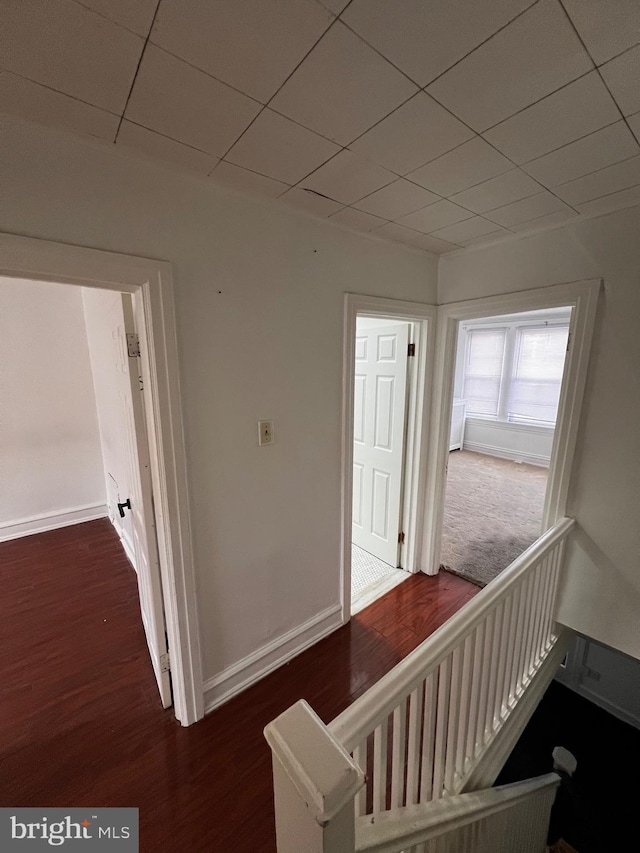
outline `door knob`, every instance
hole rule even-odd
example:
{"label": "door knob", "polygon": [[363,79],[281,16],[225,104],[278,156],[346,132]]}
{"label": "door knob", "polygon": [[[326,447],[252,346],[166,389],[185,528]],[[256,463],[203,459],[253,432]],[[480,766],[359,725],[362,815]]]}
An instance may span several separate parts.
{"label": "door knob", "polygon": [[130,499],[128,499],[122,503],[117,503],[118,510],[121,518],[125,518],[125,511],[124,513],[125,508],[131,510],[131,506]]}

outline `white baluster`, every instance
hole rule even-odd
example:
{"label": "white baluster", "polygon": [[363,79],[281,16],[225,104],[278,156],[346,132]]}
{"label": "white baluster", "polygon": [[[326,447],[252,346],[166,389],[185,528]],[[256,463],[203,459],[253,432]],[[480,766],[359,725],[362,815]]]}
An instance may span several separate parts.
{"label": "white baluster", "polygon": [[404,783],[406,738],[406,699],[394,710],[393,718],[392,759],[391,792],[391,808],[404,806]]}
{"label": "white baluster", "polygon": [[407,754],[407,779],[406,804],[409,805],[418,803],[421,762],[420,750],[421,734],[423,719],[423,702],[424,684],[421,683],[411,694],[409,700],[409,724]]}
{"label": "white baluster", "polygon": [[433,775],[435,740],[435,732],[437,709],[437,692],[436,685],[437,671],[429,674],[424,683],[424,699],[423,730],[420,782],[420,802],[425,802],[431,800],[433,795]]}
{"label": "white baluster", "polygon": [[387,750],[388,728],[388,718],[385,718],[382,724],[375,729],[374,736],[373,765],[373,814],[386,810],[387,778]]}
{"label": "white baluster", "polygon": [[[355,762],[362,770],[366,777],[367,767],[367,739],[363,739],[365,740],[353,750],[353,758]],[[366,814],[367,788],[366,783],[358,793],[356,799],[356,814],[361,815]]]}
{"label": "white baluster", "polygon": [[449,656],[440,664],[438,672],[437,699],[437,712],[434,757],[433,788],[433,800],[442,798],[445,778],[446,741],[447,737],[451,678],[451,657]]}

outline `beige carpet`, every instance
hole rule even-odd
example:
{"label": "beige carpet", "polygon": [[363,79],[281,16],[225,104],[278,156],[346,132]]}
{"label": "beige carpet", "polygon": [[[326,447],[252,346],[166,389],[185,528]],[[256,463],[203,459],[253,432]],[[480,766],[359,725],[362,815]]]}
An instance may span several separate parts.
{"label": "beige carpet", "polygon": [[441,566],[483,587],[539,537],[548,469],[501,459],[474,452],[462,450],[449,453],[449,460],[441,557]]}

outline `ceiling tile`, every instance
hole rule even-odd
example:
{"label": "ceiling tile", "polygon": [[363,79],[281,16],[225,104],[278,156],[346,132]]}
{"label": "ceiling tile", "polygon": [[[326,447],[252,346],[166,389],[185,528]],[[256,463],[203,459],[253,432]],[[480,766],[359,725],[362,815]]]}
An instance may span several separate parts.
{"label": "ceiling tile", "polygon": [[[600,70],[606,83],[624,115],[630,115],[640,110],[640,46],[633,49],[603,65]],[[640,2],[637,7],[640,9]]]}
{"label": "ceiling tile", "polygon": [[591,55],[598,65],[637,43],[640,30],[640,4],[635,0],[617,0],[610,2],[603,0],[563,0],[566,9]]}
{"label": "ceiling tile", "polygon": [[348,144],[414,94],[418,89],[391,65],[338,21],[330,29],[279,91],[271,103],[273,108],[326,137],[344,145]]}
{"label": "ceiling tile", "polygon": [[487,245],[503,238],[513,236],[513,232],[499,226],[495,231],[479,236],[460,241],[459,245],[465,248],[477,245]]}
{"label": "ceiling tile", "polygon": [[474,138],[407,175],[410,180],[444,196],[448,196],[512,169],[512,163],[479,136]]}
{"label": "ceiling tile", "polygon": [[123,121],[117,136],[117,145],[129,148],[174,164],[182,168],[202,174],[209,174],[218,161],[212,156],[127,121]]}
{"label": "ceiling tile", "polygon": [[429,93],[477,131],[485,130],[590,70],[593,66],[591,60],[577,37],[558,0],[541,0],[470,54],[428,87]]}
{"label": "ceiling tile", "polygon": [[227,161],[291,185],[298,182],[339,151],[340,147],[267,108],[266,107],[253,123],[225,156]]}
{"label": "ceiling tile", "polygon": [[136,0],[132,2],[128,0],[77,0],[84,6],[104,16],[117,24],[143,36],[147,36],[151,27],[156,9],[158,5],[158,0]]}
{"label": "ceiling tile", "polygon": [[519,165],[571,142],[619,119],[620,115],[616,105],[599,76],[595,70],[567,86],[503,122],[485,133],[484,137]]}
{"label": "ceiling tile", "polygon": [[322,5],[337,15],[347,6],[350,0],[318,0]]}
{"label": "ceiling tile", "polygon": [[389,220],[395,220],[404,215],[426,206],[439,200],[439,197],[432,193],[403,179],[399,179],[357,202],[354,206],[361,210],[371,213]]}
{"label": "ceiling tile", "polygon": [[608,195],[633,186],[640,185],[640,155],[561,185],[555,189],[556,194],[572,205],[580,204],[602,196]]}
{"label": "ceiling tile", "polygon": [[126,112],[126,117],[132,121],[196,148],[219,157],[223,155],[262,108],[258,103],[152,45],[147,45]]}
{"label": "ceiling tile", "polygon": [[624,121],[621,120],[552,152],[521,167],[526,172],[547,187],[553,187],[626,159],[640,153],[638,144]]}
{"label": "ceiling tile", "polygon": [[447,200],[443,200],[406,216],[401,219],[398,223],[425,233],[430,233],[473,216],[472,213]]}
{"label": "ceiling tile", "polygon": [[215,183],[252,194],[273,198],[278,197],[288,189],[288,185],[224,161],[219,162],[211,176]]}
{"label": "ceiling tile", "polygon": [[402,243],[416,247],[423,248],[420,244],[425,235],[405,226],[391,222],[377,229],[372,233],[376,236],[384,237],[393,241]]}
{"label": "ceiling tile", "polygon": [[350,205],[396,179],[395,175],[374,163],[356,155],[350,151],[343,150],[304,180],[301,186],[315,191],[330,198],[341,202],[346,205]]}
{"label": "ceiling tile", "polygon": [[526,221],[522,223],[512,224],[509,228],[515,232],[531,231],[550,226],[558,225],[564,223],[577,219],[578,217],[574,211],[562,211],[545,215],[532,220]]}
{"label": "ceiling tile", "polygon": [[372,215],[350,207],[346,207],[331,216],[331,220],[354,228],[360,231],[367,232],[371,231],[385,224],[386,220],[377,216]]}
{"label": "ceiling tile", "polygon": [[512,170],[461,192],[451,196],[451,200],[463,206],[476,213],[482,213],[532,195],[539,193],[542,189],[538,183],[518,169]]}
{"label": "ceiling tile", "polygon": [[491,233],[504,230],[492,222],[479,216],[471,218],[449,226],[434,232],[431,236],[445,240],[451,243],[456,243],[460,244]]}
{"label": "ceiling tile", "polygon": [[533,0],[484,0],[480,3],[475,0],[428,0],[405,0],[400,4],[395,0],[353,0],[342,19],[372,45],[421,86],[425,86],[531,5]]}
{"label": "ceiling tile", "polygon": [[573,212],[564,203],[549,192],[544,191],[539,194],[499,208],[488,213],[487,218],[499,224],[509,228],[515,225],[552,213],[565,211],[568,215]]}
{"label": "ceiling tile", "polygon": [[272,96],[301,61],[334,19],[332,15],[314,0],[162,0],[150,40],[172,53],[264,103]]}
{"label": "ceiling tile", "polygon": [[0,74],[0,109],[4,112],[41,124],[59,128],[80,134],[99,138],[112,142],[115,137],[119,122],[118,116],[16,75],[6,72]]}
{"label": "ceiling tile", "polygon": [[627,119],[629,125],[635,136],[637,141],[640,143],[640,112],[632,116]]}
{"label": "ceiling tile", "polygon": [[399,174],[404,174],[458,145],[473,136],[473,132],[424,92],[420,92],[367,132],[351,146],[353,150],[360,152]]}
{"label": "ceiling tile", "polygon": [[458,246],[447,241],[435,237],[431,235],[422,235],[419,241],[415,244],[437,255],[456,250]]}
{"label": "ceiling tile", "polygon": [[70,0],[21,0],[3,4],[0,32],[0,52],[3,68],[106,110],[116,113],[122,113],[132,83],[144,44],[140,37]]}
{"label": "ceiling tile", "polygon": [[342,207],[339,203],[300,188],[294,187],[282,195],[279,200],[293,207],[321,216],[329,216],[337,211]]}
{"label": "ceiling tile", "polygon": [[640,186],[634,186],[584,203],[578,204],[577,207],[581,214],[596,214],[605,213],[640,204]]}

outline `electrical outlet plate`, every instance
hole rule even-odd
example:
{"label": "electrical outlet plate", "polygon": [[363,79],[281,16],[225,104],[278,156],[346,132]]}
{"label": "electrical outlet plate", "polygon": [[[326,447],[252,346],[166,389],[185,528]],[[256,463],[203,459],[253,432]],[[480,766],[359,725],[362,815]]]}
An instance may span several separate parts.
{"label": "electrical outlet plate", "polygon": [[273,429],[273,421],[268,419],[258,420],[258,442],[259,446],[264,446],[273,444],[274,440]]}

